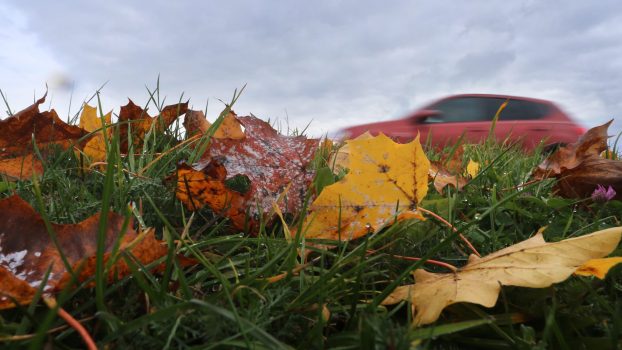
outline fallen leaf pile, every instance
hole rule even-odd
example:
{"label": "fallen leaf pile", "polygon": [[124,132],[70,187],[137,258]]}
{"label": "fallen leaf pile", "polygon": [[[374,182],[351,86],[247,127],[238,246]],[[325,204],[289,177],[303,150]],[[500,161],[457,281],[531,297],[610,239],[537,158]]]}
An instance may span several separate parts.
{"label": "fallen leaf pile", "polygon": [[556,191],[561,196],[569,198],[588,198],[596,190],[599,185],[606,187],[611,186],[617,193],[614,199],[622,199],[622,161],[600,157],[601,153],[607,149],[607,130],[612,121],[589,130],[575,143],[561,147],[543,161],[534,172],[534,177],[539,179],[548,178],[557,178]]}
{"label": "fallen leaf pile", "polygon": [[[45,95],[32,105],[8,118],[0,120],[0,174],[12,179],[28,179],[35,175],[40,176],[43,172],[43,165],[40,158],[36,154],[36,150],[45,158],[52,145],[65,149],[72,147],[82,148],[78,141],[89,141],[87,136],[89,132],[79,127],[67,124],[60,119],[54,110],[40,112],[39,107],[45,100]],[[37,145],[35,149],[33,142]]]}
{"label": "fallen leaf pile", "polygon": [[414,315],[414,323],[418,325],[431,323],[437,320],[442,310],[449,305],[460,302],[468,302],[490,307],[495,306],[501,286],[517,286],[535,288],[543,288],[562,281],[591,259],[600,258],[609,254],[618,246],[622,233],[622,227],[618,227],[596,232],[591,234],[554,243],[546,243],[540,233],[529,239],[481,258],[471,256],[467,264],[453,273],[432,273],[419,269],[414,272],[415,284],[398,287],[384,302],[385,305],[393,304],[403,300],[410,300]]}
{"label": "fallen leaf pile", "polygon": [[[308,139],[303,136],[282,136],[266,122],[253,116],[239,117],[231,115],[226,117],[221,127],[228,130],[211,139],[210,145],[199,163],[192,165],[183,163],[179,165],[177,175],[177,196],[191,211],[208,205],[211,209],[228,217],[236,228],[243,229],[256,227],[262,216],[268,212],[279,198],[278,205],[283,212],[294,213],[301,209],[308,189],[315,172],[309,167],[319,144],[318,139]],[[250,188],[244,194],[228,187],[225,181],[238,176],[246,177]],[[236,121],[244,128],[243,137],[235,133]],[[190,114],[193,120],[204,117],[194,112]],[[207,127],[197,127],[197,131],[206,132]]]}
{"label": "fallen leaf pile", "polygon": [[[15,307],[15,303],[22,304],[30,303],[37,290],[41,289],[47,294],[58,292],[71,281],[71,274],[66,268],[59,252],[41,216],[26,202],[18,196],[14,195],[0,201],[0,309]],[[97,250],[97,238],[100,215],[96,214],[77,224],[51,224],[59,246],[74,272],[79,272],[78,281],[86,280],[94,275],[95,267],[95,257]],[[119,249],[131,254],[143,264],[148,264],[165,255],[168,251],[155,237],[152,229],[140,233],[130,228],[126,232],[122,232],[124,217],[114,213],[109,213],[107,219],[107,230],[105,236],[105,252],[107,261],[115,244],[119,244]],[[109,278],[126,276],[130,271],[124,259],[119,259],[109,271]],[[41,285],[49,270],[48,279],[44,286]]]}

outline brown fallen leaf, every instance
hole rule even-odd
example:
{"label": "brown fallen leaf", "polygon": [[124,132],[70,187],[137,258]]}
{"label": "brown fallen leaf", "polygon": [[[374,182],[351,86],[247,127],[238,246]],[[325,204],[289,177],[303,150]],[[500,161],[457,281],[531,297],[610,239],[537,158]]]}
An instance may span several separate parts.
{"label": "brown fallen leaf", "polygon": [[[60,291],[71,279],[71,274],[66,269],[59,252],[52,240],[41,217],[29,204],[19,197],[16,195],[0,200],[0,278],[0,309],[15,307],[14,300],[21,304],[26,304],[30,302],[36,290],[41,287],[47,295]],[[51,224],[61,250],[74,271],[80,270],[79,279],[81,281],[93,276],[95,269],[95,257],[97,250],[97,238],[100,215],[96,214],[77,224]],[[159,241],[155,240],[152,229],[142,233],[137,232],[130,228],[122,235],[122,229],[125,218],[115,213],[108,213],[105,243],[105,251],[107,260],[116,241],[120,239],[120,250],[132,253],[142,264],[148,264],[167,254],[167,249]],[[129,268],[121,258],[108,273],[111,280],[113,276],[121,277],[129,273]],[[45,286],[40,287],[48,270],[50,274]]]}
{"label": "brown fallen leaf", "polygon": [[154,117],[149,116],[146,110],[134,104],[132,100],[129,100],[128,104],[121,107],[119,115],[119,125],[121,152],[128,152],[128,124],[131,131],[132,142],[136,149],[141,148],[144,141],[145,134],[153,127],[155,131],[164,131],[180,116],[185,114],[188,109],[188,103],[181,103],[164,107],[158,115]]}
{"label": "brown fallen leaf", "polygon": [[[430,164],[417,138],[408,144],[397,144],[384,134],[370,138],[359,138],[347,141],[349,173],[337,183],[325,187],[311,205],[302,227],[304,237],[318,239],[351,240],[376,231],[400,218],[407,218],[413,216],[399,214],[416,209],[417,205],[426,195],[428,189],[427,178]],[[289,229],[295,232],[294,228]]]}
{"label": "brown fallen leaf", "polygon": [[460,143],[450,154],[446,154],[438,161],[431,162],[429,173],[429,177],[433,182],[433,184],[437,192],[442,194],[445,187],[450,186],[454,187],[456,190],[461,191],[464,186],[468,183],[467,175],[469,170],[468,166],[471,166],[471,171],[474,171],[474,165],[470,162],[466,169],[462,166],[464,154],[464,144]]}
{"label": "brown fallen leaf", "polygon": [[459,191],[468,183],[467,179],[458,174],[452,174],[446,169],[438,162],[431,162],[429,170],[429,176],[432,180],[435,188],[438,193],[442,194],[445,187],[449,185],[454,187]]}
{"label": "brown fallen leaf", "polygon": [[568,170],[576,168],[588,157],[599,156],[601,152],[607,150],[607,141],[609,137],[607,131],[613,120],[601,125],[590,129],[575,142],[575,143],[560,147],[540,164],[536,170],[537,174],[546,173],[551,173],[555,175],[561,174],[564,170]]}
{"label": "brown fallen leaf", "polygon": [[193,166],[185,163],[178,164],[177,173],[177,189],[176,194],[178,199],[184,203],[190,210],[197,210],[207,204],[213,211],[230,219],[236,228],[244,229],[246,218],[246,214],[250,199],[250,193],[241,193],[227,187],[225,183],[227,176],[227,172],[223,164],[219,160],[215,159],[207,162],[201,162]]}
{"label": "brown fallen leaf", "polygon": [[600,258],[609,254],[616,248],[622,235],[622,226],[599,231],[588,235],[546,244],[540,232],[531,238],[481,258],[472,255],[466,265],[451,273],[430,273],[420,269],[413,272],[416,284],[399,287],[383,301],[384,305],[394,304],[402,300],[411,300],[416,325],[427,324],[436,321],[445,307],[458,302],[468,302],[490,307],[495,305],[502,285],[536,288],[543,288],[565,280],[581,266],[591,259]]}
{"label": "brown fallen leaf", "polygon": [[[253,116],[237,117],[238,122],[244,127],[244,138],[239,139],[227,138],[213,138],[201,161],[192,167],[184,163],[179,166],[177,174],[177,196],[191,211],[207,205],[214,210],[230,217],[234,226],[239,229],[248,228],[251,233],[259,222],[260,217],[272,211],[272,204],[289,188],[284,200],[278,202],[280,208],[283,212],[294,213],[301,209],[307,190],[313,179],[314,173],[309,166],[319,145],[318,139],[308,139],[302,136],[282,136],[267,123]],[[224,182],[237,176],[245,177],[248,181],[248,191],[244,193],[233,191]],[[241,213],[249,213],[248,217]]]}
{"label": "brown fallen leaf", "polygon": [[67,124],[60,119],[54,110],[39,112],[39,105],[45,101],[45,95],[32,105],[8,118],[0,121],[0,173],[11,179],[27,179],[43,173],[43,165],[39,157],[34,155],[33,138],[41,155],[45,158],[50,151],[50,146],[55,145],[63,149],[71,147],[83,147],[77,142],[81,139],[84,143],[88,141],[87,132],[79,127]]}
{"label": "brown fallen leaf", "polygon": [[558,180],[555,187],[556,194],[569,198],[589,198],[599,185],[606,187],[611,186],[617,193],[614,199],[622,199],[622,161],[602,158],[601,153],[607,149],[607,130],[612,121],[590,129],[575,143],[561,147],[547,158],[534,170],[533,175],[536,179],[554,178]]}

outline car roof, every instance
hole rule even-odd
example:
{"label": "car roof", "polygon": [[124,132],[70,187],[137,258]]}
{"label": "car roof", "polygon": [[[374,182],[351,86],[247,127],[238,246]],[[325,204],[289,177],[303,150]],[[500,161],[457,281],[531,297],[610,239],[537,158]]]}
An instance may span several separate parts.
{"label": "car roof", "polygon": [[436,101],[444,100],[452,98],[461,97],[477,97],[492,98],[511,99],[515,99],[524,100],[541,103],[552,104],[552,102],[547,100],[528,97],[509,95],[495,94],[473,93],[465,93],[459,94],[451,95],[444,97]]}

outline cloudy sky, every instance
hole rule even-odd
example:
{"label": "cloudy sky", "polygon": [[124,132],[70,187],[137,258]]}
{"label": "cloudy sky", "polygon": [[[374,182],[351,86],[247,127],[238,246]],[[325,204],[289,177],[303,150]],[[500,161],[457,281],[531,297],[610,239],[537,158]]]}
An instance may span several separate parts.
{"label": "cloudy sky", "polygon": [[[102,92],[103,109],[117,109],[130,98],[143,105],[148,97],[145,85],[153,89],[160,74],[161,95],[173,104],[183,94],[196,109],[203,109],[209,99],[208,117],[214,117],[223,108],[218,99],[228,100],[236,88],[248,86],[234,108],[238,114],[253,114],[301,128],[311,122],[310,133],[317,135],[356,123],[395,118],[437,97],[462,92],[501,93],[551,99],[588,127],[622,115],[622,4],[619,0],[581,1],[297,1],[168,1],[146,0],[124,1],[6,1],[0,2],[0,86],[14,111],[27,106],[50,85],[51,105],[62,116],[68,116],[70,91],[74,91],[72,112],[103,83],[108,82]],[[611,131],[622,131],[622,117]]]}

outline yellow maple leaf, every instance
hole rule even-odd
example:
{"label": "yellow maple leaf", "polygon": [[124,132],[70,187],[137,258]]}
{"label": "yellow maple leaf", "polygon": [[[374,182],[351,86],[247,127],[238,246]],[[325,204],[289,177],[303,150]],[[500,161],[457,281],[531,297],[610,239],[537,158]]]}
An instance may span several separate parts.
{"label": "yellow maple leaf", "polygon": [[[384,134],[371,138],[359,138],[347,141],[348,153],[347,161],[350,172],[338,182],[326,187],[310,206],[310,210],[303,225],[303,233],[306,238],[345,240],[355,239],[369,233],[376,232],[384,226],[393,222],[399,214],[413,209],[426,195],[428,189],[427,177],[430,164],[417,138],[408,144],[397,144]],[[413,217],[408,215],[400,217]]]}
{"label": "yellow maple leaf", "polygon": [[[100,162],[106,160],[106,145],[103,130],[102,119],[97,114],[97,108],[89,106],[88,104],[84,104],[82,112],[80,117],[79,124],[80,127],[89,132],[94,132],[98,130],[95,134],[85,145],[83,151],[90,159],[93,162]],[[104,116],[106,126],[109,126],[111,122],[111,111]],[[109,129],[106,129],[109,136],[110,134]]]}
{"label": "yellow maple leaf", "polygon": [[604,279],[609,270],[616,265],[622,262],[622,257],[609,257],[611,258],[593,259],[588,261],[578,268],[575,272],[576,275],[585,276],[594,276],[600,279]]}
{"label": "yellow maple leaf", "polygon": [[[217,130],[214,132],[213,137],[216,138],[243,139],[245,135],[242,129],[242,126],[234,112],[230,111],[223,119]],[[208,131],[212,124],[206,118],[204,113],[200,111],[189,110],[186,114],[184,121],[184,125],[190,137],[195,134],[203,134]]]}
{"label": "yellow maple leaf", "polygon": [[466,170],[466,174],[470,176],[471,178],[475,178],[478,174],[480,169],[480,165],[479,163],[474,161],[471,159],[469,159],[469,163],[467,165]]}
{"label": "yellow maple leaf", "polygon": [[[348,144],[349,140],[336,151],[332,153],[329,159],[328,164],[336,175],[342,171],[349,168],[349,162],[350,148]],[[371,139],[374,137],[367,131],[352,140],[360,140]]]}
{"label": "yellow maple leaf", "polygon": [[495,305],[502,285],[507,285],[537,288],[543,288],[566,279],[581,266],[591,259],[599,258],[610,254],[617,246],[622,235],[622,226],[603,230],[587,235],[552,243],[546,243],[540,233],[529,239],[481,258],[470,256],[468,264],[452,273],[430,273],[420,269],[414,271],[415,284],[399,287],[383,301],[384,305],[393,304],[403,300],[411,300],[414,314],[414,323],[418,325],[431,323],[436,321],[445,307],[458,302],[468,302],[490,307]]}

